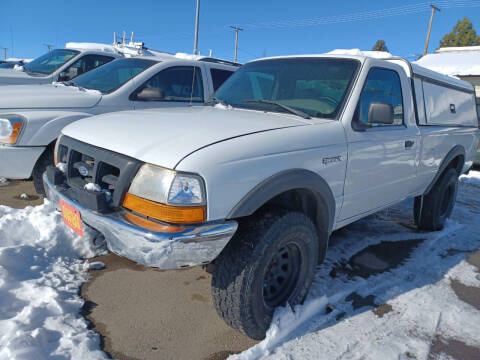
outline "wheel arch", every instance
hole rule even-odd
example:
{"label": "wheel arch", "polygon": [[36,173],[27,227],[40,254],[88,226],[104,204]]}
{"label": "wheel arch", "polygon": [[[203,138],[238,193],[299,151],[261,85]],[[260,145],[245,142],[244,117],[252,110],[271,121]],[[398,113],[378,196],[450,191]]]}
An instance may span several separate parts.
{"label": "wheel arch", "polygon": [[454,168],[457,172],[458,175],[461,175],[465,162],[466,153],[464,147],[460,145],[457,145],[450,150],[442,161],[438,170],[435,176],[427,188],[424,193],[428,193],[432,189],[435,184],[445,172],[448,168]]}
{"label": "wheel arch", "polygon": [[319,175],[311,171],[303,169],[293,169],[280,172],[266,179],[259,184],[240,200],[230,212],[227,217],[229,219],[239,218],[249,216],[253,214],[266,205],[277,201],[288,200],[290,196],[301,204],[302,209],[314,218],[312,219],[319,230],[329,236],[332,231],[336,209],[334,196],[327,182]]}

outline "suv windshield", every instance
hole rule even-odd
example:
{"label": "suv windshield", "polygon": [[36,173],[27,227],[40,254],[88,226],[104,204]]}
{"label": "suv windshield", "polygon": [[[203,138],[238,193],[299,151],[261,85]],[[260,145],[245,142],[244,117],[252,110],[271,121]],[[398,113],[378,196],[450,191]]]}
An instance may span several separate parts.
{"label": "suv windshield", "polygon": [[55,49],[33,60],[24,66],[27,72],[35,74],[39,74],[48,75],[52,73],[79,53],[80,52],[76,50],[62,49]]}
{"label": "suv windshield", "polygon": [[359,62],[355,60],[327,58],[288,58],[257,61],[245,65],[233,74],[219,89],[215,95],[215,100],[236,107],[276,112],[295,113],[300,116],[307,116],[329,118],[335,118],[338,113],[358,67]]}
{"label": "suv windshield", "polygon": [[69,83],[84,88],[98,90],[104,94],[112,92],[143,71],[153,65],[158,63],[158,61],[136,58],[126,58],[122,59],[116,60],[88,72],[78,77]]}

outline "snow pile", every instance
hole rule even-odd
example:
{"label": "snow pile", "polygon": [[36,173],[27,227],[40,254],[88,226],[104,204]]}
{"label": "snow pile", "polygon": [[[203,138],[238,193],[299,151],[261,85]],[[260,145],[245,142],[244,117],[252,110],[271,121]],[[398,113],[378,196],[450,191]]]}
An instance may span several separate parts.
{"label": "snow pile", "polygon": [[79,314],[84,302],[78,294],[80,285],[87,280],[88,263],[81,258],[97,255],[101,250],[93,247],[91,230],[86,229],[85,238],[82,239],[64,226],[60,214],[51,210],[47,203],[41,206],[31,207],[21,210],[0,206],[0,359],[44,359],[48,358],[69,359],[106,359],[106,355],[99,350],[100,342],[99,336],[87,328],[87,321]]}
{"label": "snow pile", "polygon": [[480,187],[480,171],[470,171],[468,175],[463,175],[460,177],[460,181],[465,183],[468,184],[475,185],[479,187]]}
{"label": "snow pile", "polygon": [[[433,54],[428,54],[416,61],[414,63],[434,71],[453,76],[457,76],[480,75],[480,47],[475,47],[479,49],[466,50],[468,51],[462,50],[456,51],[451,49],[448,51],[439,51]],[[461,47],[456,49],[462,49]]]}
{"label": "snow pile", "polygon": [[379,51],[362,51],[359,49],[336,49],[331,51],[326,53],[326,54],[333,55],[350,55],[363,56],[382,59],[394,57],[391,53],[387,52]]}
{"label": "snow pile", "polygon": [[[480,270],[465,261],[465,254],[480,249],[480,190],[477,185],[480,178],[480,172],[470,172],[470,176],[463,176],[459,188],[458,200],[453,213],[444,230],[439,232],[418,232],[411,218],[412,200],[408,200],[389,209],[354,223],[332,235],[326,260],[319,268],[307,301],[293,311],[287,308],[277,310],[265,340],[240,354],[231,356],[234,360],[273,359],[400,359],[448,359],[448,355],[432,353],[432,342],[437,341],[459,341],[473,348],[480,349],[480,312],[466,300],[461,300],[452,287],[452,283],[459,281],[462,285],[480,288]],[[390,252],[401,252],[408,244],[412,244],[411,251],[402,257],[402,262],[366,276],[352,271],[351,263],[355,255],[384,243],[393,245],[402,241],[401,247],[392,247]],[[375,257],[368,258],[364,255],[367,264],[371,264]],[[379,306],[384,310],[375,313],[371,310]]]}

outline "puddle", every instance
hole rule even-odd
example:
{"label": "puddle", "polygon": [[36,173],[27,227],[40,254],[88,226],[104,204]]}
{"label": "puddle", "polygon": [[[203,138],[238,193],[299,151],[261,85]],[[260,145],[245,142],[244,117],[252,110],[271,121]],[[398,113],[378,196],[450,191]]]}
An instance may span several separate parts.
{"label": "puddle", "polygon": [[363,297],[354,292],[350,293],[345,299],[346,302],[352,302],[352,306],[354,310],[356,310],[365,307],[376,307],[377,305],[375,302],[375,296],[371,295],[369,295],[365,297]]}
{"label": "puddle", "polygon": [[412,239],[392,242],[382,242],[378,244],[367,247],[351,257],[346,264],[341,265],[332,270],[330,276],[335,277],[338,272],[345,273],[352,277],[359,276],[365,278],[385,272],[393,269],[404,263],[410,256],[413,251],[424,239]]}

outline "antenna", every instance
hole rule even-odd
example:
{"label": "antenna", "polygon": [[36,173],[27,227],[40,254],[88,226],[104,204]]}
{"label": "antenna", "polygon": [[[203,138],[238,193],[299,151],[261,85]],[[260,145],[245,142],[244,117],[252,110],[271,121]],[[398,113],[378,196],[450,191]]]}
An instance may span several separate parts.
{"label": "antenna", "polygon": [[133,45],[134,41],[134,32],[132,30],[131,34],[131,38],[130,41]]}
{"label": "antenna", "polygon": [[230,26],[231,28],[235,30],[235,47],[234,60],[235,64],[237,62],[237,58],[238,42],[238,37],[239,31],[243,31],[243,29],[238,27],[239,26]]}
{"label": "antenna", "polygon": [[117,32],[114,32],[113,36],[114,34],[114,39],[113,44],[116,45],[117,45]]}
{"label": "antenna", "polygon": [[54,49],[54,45],[50,44],[42,44],[48,48],[48,52],[50,52],[53,47]]}
{"label": "antenna", "polygon": [[122,45],[125,45],[126,36],[126,32],[124,29],[122,39]]}

